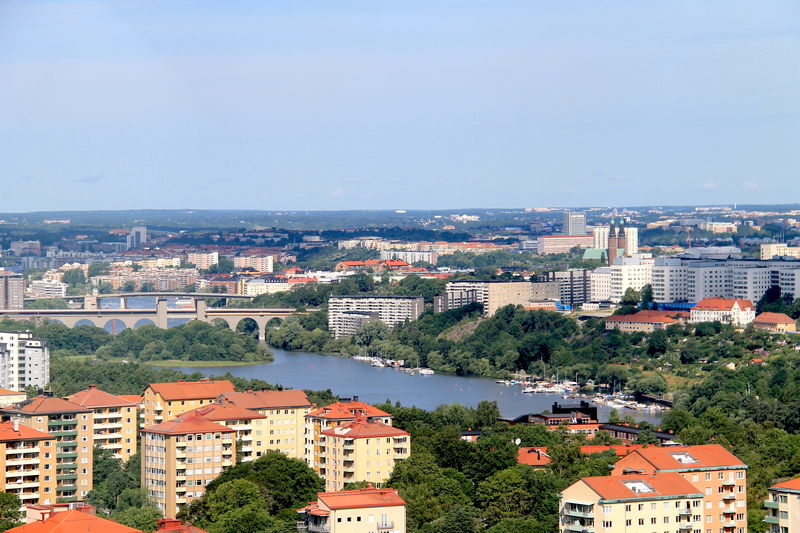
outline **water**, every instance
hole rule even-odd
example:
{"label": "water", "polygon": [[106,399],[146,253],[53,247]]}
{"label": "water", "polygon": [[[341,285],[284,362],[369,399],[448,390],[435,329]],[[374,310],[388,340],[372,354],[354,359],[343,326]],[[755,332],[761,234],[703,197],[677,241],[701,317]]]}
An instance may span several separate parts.
{"label": "water", "polygon": [[[416,406],[430,411],[441,404],[458,403],[473,407],[481,400],[496,400],[503,416],[509,418],[529,413],[536,413],[551,409],[553,402],[575,403],[579,400],[564,400],[559,394],[523,394],[519,386],[498,384],[493,379],[442,375],[427,376],[411,375],[396,369],[372,367],[367,363],[342,357],[303,352],[291,352],[273,348],[274,361],[255,365],[232,367],[174,367],[179,370],[189,373],[200,371],[206,375],[221,375],[227,372],[239,377],[262,380],[289,388],[320,390],[330,389],[336,394],[343,397],[358,395],[360,400],[370,403],[379,403],[388,399],[406,406]],[[656,423],[660,418],[660,414],[625,410],[620,410],[620,416],[630,414],[639,420],[645,420]],[[607,419],[611,409],[599,405],[599,415],[602,420]]]}

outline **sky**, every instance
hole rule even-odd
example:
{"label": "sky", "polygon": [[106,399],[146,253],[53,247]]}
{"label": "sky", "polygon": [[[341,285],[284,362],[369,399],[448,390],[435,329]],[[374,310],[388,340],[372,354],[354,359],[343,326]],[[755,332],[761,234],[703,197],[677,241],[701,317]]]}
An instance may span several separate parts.
{"label": "sky", "polygon": [[441,209],[497,207],[669,205],[800,202],[800,2],[771,0],[646,1],[598,0],[406,0],[402,1],[296,0],[76,1],[0,0],[0,212],[135,208],[314,209]]}

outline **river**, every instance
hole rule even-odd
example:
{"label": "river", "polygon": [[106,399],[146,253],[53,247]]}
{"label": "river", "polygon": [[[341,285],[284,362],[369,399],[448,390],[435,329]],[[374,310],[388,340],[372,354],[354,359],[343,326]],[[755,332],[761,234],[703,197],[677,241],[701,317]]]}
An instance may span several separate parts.
{"label": "river", "polygon": [[[406,406],[416,406],[430,411],[441,404],[458,403],[473,407],[481,400],[496,400],[503,416],[511,418],[528,413],[536,413],[551,409],[554,401],[574,403],[578,400],[564,400],[558,394],[523,394],[519,386],[498,384],[493,379],[444,375],[410,375],[396,369],[372,367],[367,363],[343,357],[304,352],[287,351],[273,348],[274,362],[246,366],[194,367],[173,367],[186,373],[201,372],[207,375],[221,375],[227,372],[239,377],[261,379],[269,383],[291,388],[318,390],[330,389],[336,394],[343,397],[358,396],[360,400],[370,403],[379,403],[388,399]],[[622,409],[620,416],[631,414],[637,419],[657,422],[661,415]],[[606,420],[611,410],[600,405],[599,410],[601,419]]]}

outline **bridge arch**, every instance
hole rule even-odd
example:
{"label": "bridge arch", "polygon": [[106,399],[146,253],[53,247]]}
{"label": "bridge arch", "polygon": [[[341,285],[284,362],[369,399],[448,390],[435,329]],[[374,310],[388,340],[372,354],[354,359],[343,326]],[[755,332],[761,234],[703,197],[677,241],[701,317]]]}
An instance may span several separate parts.
{"label": "bridge arch", "polygon": [[249,317],[245,317],[240,319],[236,325],[235,331],[239,333],[252,336],[256,338],[260,338],[261,330],[264,329],[260,327],[256,320]]}
{"label": "bridge arch", "polygon": [[213,326],[218,327],[223,327],[230,328],[230,324],[225,319],[221,318],[215,318],[210,320],[210,322]]}
{"label": "bridge arch", "polygon": [[151,319],[147,318],[142,318],[135,322],[133,326],[132,325],[132,329],[137,329],[142,326],[149,325],[156,326],[155,322]]}
{"label": "bridge arch", "polygon": [[98,327],[96,323],[91,319],[83,318],[79,320],[78,320],[74,323],[72,327],[81,326],[87,326]]}
{"label": "bridge arch", "polygon": [[128,328],[124,320],[116,318],[112,318],[105,323],[103,327],[106,331],[112,334],[117,334],[124,330]]}

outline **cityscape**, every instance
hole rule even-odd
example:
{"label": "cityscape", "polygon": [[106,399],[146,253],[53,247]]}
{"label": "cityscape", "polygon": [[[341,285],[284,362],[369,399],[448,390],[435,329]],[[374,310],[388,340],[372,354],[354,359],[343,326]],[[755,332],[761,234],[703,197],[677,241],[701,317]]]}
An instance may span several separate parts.
{"label": "cityscape", "polygon": [[800,533],[800,121],[800,4],[790,1],[538,2],[527,0],[364,1],[0,0],[0,415],[0,533]]}

